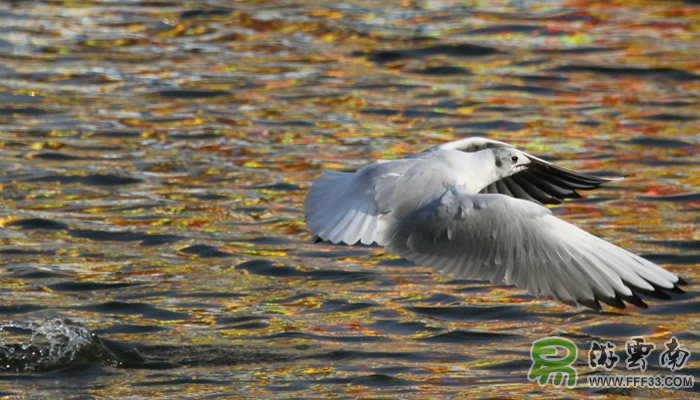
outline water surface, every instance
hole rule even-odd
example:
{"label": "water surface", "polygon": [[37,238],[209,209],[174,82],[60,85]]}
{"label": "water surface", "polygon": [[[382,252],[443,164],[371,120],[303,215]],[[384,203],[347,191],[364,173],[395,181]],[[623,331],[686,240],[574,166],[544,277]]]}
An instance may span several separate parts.
{"label": "water surface", "polygon": [[[689,351],[700,356],[700,311],[698,262],[700,53],[696,4],[678,1],[610,2],[499,2],[405,1],[374,2],[276,1],[127,1],[11,1],[0,5],[0,311],[0,398],[432,398],[620,396],[691,397],[699,390],[595,390],[582,383],[574,390],[527,382],[531,342],[551,334],[571,338],[581,349],[577,369],[590,375],[584,355],[592,340],[611,340],[621,349],[630,336],[642,335],[659,346],[674,334]],[[398,157],[450,139],[477,135],[504,140],[569,168],[627,175],[626,179],[553,209],[558,216],[653,260],[688,280],[687,293],[666,301],[650,300],[651,308],[597,313],[535,298],[508,286],[449,279],[375,248],[314,244],[303,220],[303,199],[310,182],[324,169],[356,169],[375,159]],[[683,372],[700,380],[700,357],[693,356]],[[664,372],[652,358],[653,373]]]}

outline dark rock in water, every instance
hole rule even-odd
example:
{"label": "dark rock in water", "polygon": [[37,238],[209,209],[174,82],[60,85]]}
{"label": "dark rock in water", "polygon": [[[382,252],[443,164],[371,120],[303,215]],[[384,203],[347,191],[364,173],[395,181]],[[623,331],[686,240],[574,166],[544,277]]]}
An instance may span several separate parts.
{"label": "dark rock in water", "polygon": [[14,335],[21,334],[28,335],[27,342],[19,343],[5,343],[0,348],[0,371],[11,372],[37,372],[68,368],[90,363],[99,363],[116,366],[118,362],[116,355],[103,345],[100,339],[83,326],[64,319],[48,319],[40,323],[11,322],[0,325],[0,336],[4,331]]}

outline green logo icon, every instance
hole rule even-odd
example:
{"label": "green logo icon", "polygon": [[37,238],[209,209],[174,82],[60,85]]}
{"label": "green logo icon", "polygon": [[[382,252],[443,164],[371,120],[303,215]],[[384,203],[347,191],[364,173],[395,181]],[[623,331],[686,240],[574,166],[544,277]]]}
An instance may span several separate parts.
{"label": "green logo icon", "polygon": [[559,337],[546,337],[533,342],[530,353],[532,364],[528,374],[528,380],[532,382],[536,382],[541,386],[546,385],[550,379],[555,386],[560,386],[566,379],[566,386],[570,388],[575,388],[577,377],[577,371],[570,365],[577,359],[577,348],[570,340]]}

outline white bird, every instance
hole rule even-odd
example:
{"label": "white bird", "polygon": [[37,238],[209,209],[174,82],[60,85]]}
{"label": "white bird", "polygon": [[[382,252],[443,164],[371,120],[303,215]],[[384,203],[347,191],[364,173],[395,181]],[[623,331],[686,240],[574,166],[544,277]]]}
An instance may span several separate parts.
{"label": "white bird", "polygon": [[481,138],[467,138],[436,146],[416,155],[389,161],[378,161],[355,172],[326,171],[311,186],[305,201],[306,222],[311,231],[322,240],[351,245],[376,243],[407,259],[459,278],[490,280],[493,284],[504,281],[539,297],[552,298],[573,306],[581,305],[600,310],[600,301],[618,308],[625,308],[624,301],[643,308],[648,307],[637,294],[669,299],[667,292],[683,292],[677,285],[686,284],[681,278],[651,262],[589,233],[552,215],[551,211],[539,203],[560,203],[565,198],[580,197],[575,190],[592,189],[613,180],[567,170],[519,150],[505,143]]}

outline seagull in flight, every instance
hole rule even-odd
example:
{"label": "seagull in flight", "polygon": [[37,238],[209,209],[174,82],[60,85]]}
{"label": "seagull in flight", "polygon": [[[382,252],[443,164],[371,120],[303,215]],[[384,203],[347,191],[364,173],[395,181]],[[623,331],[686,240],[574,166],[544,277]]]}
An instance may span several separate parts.
{"label": "seagull in flight", "polygon": [[648,308],[638,294],[665,299],[671,298],[667,292],[683,293],[678,286],[686,283],[678,276],[643,258],[593,235],[553,215],[542,203],[557,204],[568,198],[580,197],[576,190],[589,190],[619,178],[604,178],[568,170],[517,149],[507,143],[476,137],[452,141],[401,159],[378,161],[354,172],[326,171],[312,183],[305,201],[306,224],[320,240],[351,245],[359,243],[366,245],[375,243],[407,259],[458,278],[484,280],[516,286],[535,296],[554,299],[570,305],[602,310],[599,301],[622,310],[627,302],[641,308]]}

